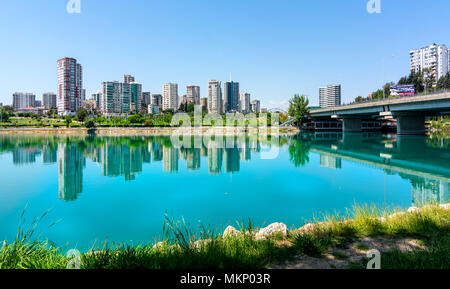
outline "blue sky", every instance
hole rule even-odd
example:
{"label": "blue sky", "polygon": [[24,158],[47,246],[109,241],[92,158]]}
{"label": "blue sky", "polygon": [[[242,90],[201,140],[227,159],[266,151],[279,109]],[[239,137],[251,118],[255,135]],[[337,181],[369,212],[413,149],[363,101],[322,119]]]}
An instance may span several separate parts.
{"label": "blue sky", "polygon": [[347,102],[359,95],[365,96],[382,85],[383,79],[396,81],[409,72],[409,50],[435,43],[450,44],[448,13],[450,6],[449,0],[381,0],[382,14],[369,14],[366,9],[367,0],[146,0],[81,0],[81,14],[69,14],[66,10],[67,0],[1,0],[0,17],[0,102],[10,105],[14,91],[34,92],[39,100],[43,92],[56,92],[56,60],[66,56],[76,58],[84,67],[84,84],[88,96],[99,89],[102,81],[121,80],[124,74],[133,74],[146,91],[160,94],[163,83],[174,82],[179,83],[179,93],[184,95],[186,84],[200,85],[202,97],[207,97],[207,83],[209,79],[227,81],[232,73],[233,80],[240,82],[241,91],[248,91],[254,98],[261,99],[263,107],[277,107],[297,93],[308,95],[312,104],[318,104],[318,87],[333,83],[342,83],[343,102]]}

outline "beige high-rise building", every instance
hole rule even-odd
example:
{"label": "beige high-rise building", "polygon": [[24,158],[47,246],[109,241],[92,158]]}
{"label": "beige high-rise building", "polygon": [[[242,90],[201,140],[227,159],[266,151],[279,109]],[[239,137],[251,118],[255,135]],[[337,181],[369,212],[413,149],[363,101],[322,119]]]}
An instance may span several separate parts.
{"label": "beige high-rise building", "polygon": [[200,105],[202,106],[202,110],[204,111],[207,111],[208,109],[208,98],[201,98],[200,101]]}
{"label": "beige high-rise building", "polygon": [[222,93],[221,82],[216,80],[210,80],[208,84],[208,112],[211,113],[222,113]]}
{"label": "beige high-rise building", "polygon": [[163,110],[172,109],[176,111],[178,108],[179,99],[178,94],[178,84],[173,83],[170,83],[163,85],[163,99],[162,108]]}

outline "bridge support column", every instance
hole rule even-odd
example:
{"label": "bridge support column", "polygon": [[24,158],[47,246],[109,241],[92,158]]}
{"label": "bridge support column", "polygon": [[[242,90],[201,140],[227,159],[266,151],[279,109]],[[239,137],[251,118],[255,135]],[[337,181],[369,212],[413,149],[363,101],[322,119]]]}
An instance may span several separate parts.
{"label": "bridge support column", "polygon": [[400,135],[421,135],[425,134],[425,118],[424,116],[416,115],[407,115],[403,116],[398,116],[397,119],[397,134]]}
{"label": "bridge support column", "polygon": [[362,120],[359,118],[343,118],[343,132],[346,133],[355,133],[362,132]]}

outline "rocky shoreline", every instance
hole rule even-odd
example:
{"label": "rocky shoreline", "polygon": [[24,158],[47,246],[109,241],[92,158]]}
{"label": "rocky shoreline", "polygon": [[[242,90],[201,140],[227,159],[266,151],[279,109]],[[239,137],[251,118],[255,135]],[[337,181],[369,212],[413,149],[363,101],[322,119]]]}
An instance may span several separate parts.
{"label": "rocky shoreline", "polygon": [[[315,224],[309,223],[299,228],[292,231],[288,230],[287,225],[283,223],[274,223],[264,228],[262,228],[257,232],[255,232],[254,236],[256,240],[264,240],[275,234],[279,234],[283,237],[287,237],[288,233],[292,233],[309,232],[314,230],[318,226],[328,224],[325,222],[321,222]],[[429,206],[425,206],[420,208],[416,207],[410,207],[407,211],[401,212],[397,212],[388,216],[387,218],[391,219],[397,217],[410,213],[417,213],[427,208]],[[228,226],[222,235],[223,239],[229,236],[238,236],[241,232],[232,226]],[[448,204],[441,204],[440,207],[446,210],[450,210],[450,203]],[[385,217],[381,217],[378,219],[382,222],[386,221]]]}
{"label": "rocky shoreline", "polygon": [[[317,227],[322,226],[326,226],[328,222],[320,222],[315,224],[309,223],[297,229],[289,230],[286,224],[282,223],[273,223],[268,226],[252,232],[251,233],[256,241],[266,240],[270,238],[275,235],[282,239],[287,238],[289,234],[297,234],[305,232],[310,232],[314,231]],[[377,219],[382,222],[386,222],[387,218],[390,219],[413,213],[418,213],[430,207],[431,206],[425,206],[420,208],[416,207],[410,207],[407,211],[397,212],[392,214],[387,217],[381,217]],[[239,237],[242,232],[234,227],[229,225],[224,231],[221,237],[224,239],[231,237],[234,238]],[[191,246],[195,248],[205,244],[211,241],[210,239],[206,239],[202,240],[198,240],[191,243]],[[167,242],[158,242],[152,247],[159,248],[167,245]],[[438,206],[445,210],[450,210],[450,203],[448,204],[442,204]],[[344,222],[351,222],[351,220],[343,221]],[[245,232],[246,235],[250,232]]]}

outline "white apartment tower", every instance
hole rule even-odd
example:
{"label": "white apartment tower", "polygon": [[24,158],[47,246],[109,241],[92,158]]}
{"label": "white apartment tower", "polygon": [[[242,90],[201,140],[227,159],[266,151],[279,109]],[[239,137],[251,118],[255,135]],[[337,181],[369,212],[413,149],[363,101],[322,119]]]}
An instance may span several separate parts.
{"label": "white apartment tower", "polygon": [[417,50],[410,51],[410,71],[418,73],[423,71],[423,70],[428,68],[431,69],[434,75],[436,83],[439,79],[447,74],[450,70],[450,55],[449,50],[446,45],[438,45],[434,44]]}
{"label": "white apartment tower", "polygon": [[208,83],[208,112],[211,113],[222,113],[222,93],[221,82],[216,80],[210,80]]}
{"label": "white apartment tower", "polygon": [[249,112],[251,108],[250,105],[250,94],[248,93],[242,93],[240,94],[239,107],[239,111],[242,112]]}
{"label": "white apartment tower", "polygon": [[13,94],[13,107],[14,111],[16,111],[23,108],[34,107],[35,107],[35,100],[36,96],[32,93],[25,93],[17,92]]}
{"label": "white apartment tower", "polygon": [[163,110],[172,109],[175,111],[178,109],[179,98],[178,95],[178,84],[174,83],[170,83],[163,85],[163,95],[162,108]]}
{"label": "white apartment tower", "polygon": [[327,85],[329,86],[319,88],[319,106],[323,108],[335,107],[341,105],[341,85]]}

